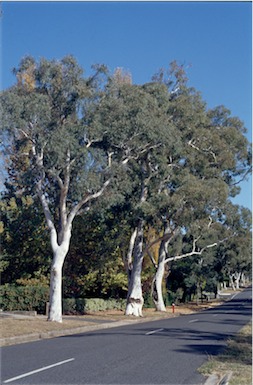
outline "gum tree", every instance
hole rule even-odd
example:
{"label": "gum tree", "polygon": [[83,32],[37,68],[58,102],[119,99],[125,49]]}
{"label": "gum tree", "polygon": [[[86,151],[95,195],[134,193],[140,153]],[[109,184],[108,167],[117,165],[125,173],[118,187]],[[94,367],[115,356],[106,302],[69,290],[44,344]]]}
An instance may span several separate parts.
{"label": "gum tree", "polygon": [[[167,178],[169,182],[164,184],[163,191],[159,191],[158,198],[162,203],[157,211],[156,221],[158,222],[157,230],[159,234],[152,244],[158,243],[159,247],[158,261],[154,263],[156,270],[152,287],[152,294],[157,310],[165,311],[161,286],[166,264],[172,261],[197,255],[204,256],[210,248],[214,248],[236,234],[221,234],[220,227],[226,226],[225,213],[229,197],[234,196],[239,192],[238,181],[246,177],[251,165],[250,146],[245,136],[246,129],[240,119],[230,116],[230,111],[221,106],[208,111],[198,92],[186,86],[186,80],[184,70],[172,62],[173,73],[176,78],[176,92],[170,89],[170,83],[162,70],[154,79],[167,86],[171,96],[169,112],[177,130],[177,134],[181,140],[181,146],[174,164],[174,168],[168,169]],[[170,244],[176,237],[189,232],[191,236],[191,249],[186,252],[182,252],[175,256],[169,255],[168,248]],[[149,252],[149,245],[145,250]]]}
{"label": "gum tree", "polygon": [[99,102],[102,93],[99,81],[100,74],[104,73],[105,67],[97,67],[91,78],[84,78],[81,69],[73,57],[69,56],[59,61],[41,59],[38,63],[31,57],[26,57],[14,71],[17,81],[15,85],[2,93],[1,98],[3,131],[8,139],[9,178],[16,193],[23,194],[37,195],[42,206],[48,229],[53,257],[51,267],[50,294],[50,304],[48,320],[62,322],[62,267],[70,246],[73,220],[80,211],[87,209],[92,202],[103,194],[110,180],[106,153],[100,148],[93,149],[93,145],[98,139],[95,132],[90,132],[88,139],[86,129],[86,117],[91,106]]}
{"label": "gum tree", "polygon": [[165,177],[165,172],[172,162],[168,154],[175,156],[178,139],[173,125],[170,121],[170,117],[167,113],[169,100],[166,87],[162,84],[147,84],[140,86],[127,83],[118,83],[112,82],[109,86],[107,95],[98,107],[92,118],[92,123],[105,132],[104,141],[108,146],[107,150],[111,155],[112,165],[122,163],[125,178],[119,182],[118,187],[124,199],[129,200],[130,220],[130,225],[132,229],[132,234],[129,241],[129,250],[125,259],[125,264],[128,275],[128,289],[126,315],[132,315],[141,316],[143,303],[141,280],[141,275],[143,259],[143,243],[145,226],[148,222],[148,218],[152,215],[153,208],[149,202],[153,194],[157,192],[162,181]]}
{"label": "gum tree", "polygon": [[[245,128],[239,119],[231,117],[229,111],[222,106],[208,111],[199,93],[188,87],[184,69],[173,62],[167,75],[163,70],[153,78],[152,82],[140,86],[128,84],[113,84],[106,98],[100,105],[95,119],[98,126],[107,131],[105,138],[112,162],[117,162],[118,157],[122,158],[125,166],[126,177],[131,179],[131,188],[126,196],[132,201],[131,218],[132,234],[129,241],[129,248],[125,261],[129,282],[126,313],[141,316],[143,303],[141,276],[143,259],[149,248],[145,234],[145,226],[150,224],[156,226],[158,237],[155,242],[160,244],[160,255],[153,287],[157,293],[161,293],[161,285],[165,262],[169,262],[173,256],[167,255],[166,249],[169,241],[178,234],[192,231],[193,225],[211,227],[215,221],[219,221],[218,214],[229,196],[234,196],[238,191],[236,184],[239,179],[244,177],[249,170],[250,158],[250,149],[247,140],[244,136]],[[206,243],[201,242],[202,232],[196,231],[192,238],[192,249],[187,253],[179,253],[180,258],[196,254],[201,255],[207,247],[220,242],[220,238],[210,241],[205,237]]]}

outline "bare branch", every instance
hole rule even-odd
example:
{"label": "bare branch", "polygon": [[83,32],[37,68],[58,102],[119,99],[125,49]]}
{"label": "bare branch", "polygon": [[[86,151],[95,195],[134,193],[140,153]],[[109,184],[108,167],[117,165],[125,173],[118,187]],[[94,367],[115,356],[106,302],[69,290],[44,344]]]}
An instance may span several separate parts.
{"label": "bare branch", "polygon": [[103,184],[102,188],[95,193],[91,194],[87,194],[82,200],[73,207],[70,213],[67,221],[69,226],[70,225],[71,225],[75,217],[78,213],[80,209],[90,201],[95,199],[102,195],[104,192],[104,191],[109,184],[111,180],[109,179]]}
{"label": "bare branch", "polygon": [[44,214],[46,219],[47,225],[50,231],[51,245],[54,253],[57,250],[58,246],[57,238],[57,234],[52,218],[50,211],[45,195],[41,190],[40,188],[37,188],[37,192],[41,202]]}
{"label": "bare branch", "polygon": [[189,145],[193,148],[200,152],[203,151],[201,152],[206,152],[212,155],[213,158],[216,163],[217,157],[216,159],[216,155],[212,150],[211,152],[211,147],[210,147],[206,149],[202,149],[196,146],[195,141],[194,143],[193,139],[191,139],[188,141],[188,145]]}
{"label": "bare branch", "polygon": [[36,190],[41,202],[44,214],[46,219],[47,225],[50,231],[51,242],[52,248],[54,252],[57,250],[58,246],[57,238],[57,234],[53,221],[45,194],[44,194],[42,185],[45,175],[44,167],[43,162],[43,149],[40,154],[36,154],[36,149],[34,145],[34,151],[36,163],[41,174],[39,179],[36,185]]}
{"label": "bare branch", "polygon": [[155,268],[156,270],[158,266],[153,256],[150,251],[151,250],[147,250],[147,253],[152,263]]}
{"label": "bare branch", "polygon": [[156,239],[147,245],[143,252],[143,254],[148,253],[149,249],[153,246],[160,242],[165,241],[165,242],[169,241],[168,243],[174,238],[177,233],[177,230],[173,231],[169,233],[166,233],[161,237],[156,238]]}
{"label": "bare branch", "polygon": [[94,143],[101,143],[103,141],[103,137],[107,132],[106,130],[103,134],[103,136],[101,138],[89,140],[87,137],[85,137],[86,147],[87,148],[91,147]]}
{"label": "bare branch", "polygon": [[129,247],[128,251],[127,256],[126,256],[124,261],[125,267],[127,271],[132,270],[133,265],[132,260],[133,251],[137,234],[137,226],[132,233],[130,238]]}
{"label": "bare branch", "polygon": [[209,222],[207,228],[208,226],[208,229],[211,227],[213,220],[211,216],[209,216]]}
{"label": "bare branch", "polygon": [[196,244],[197,242],[200,238],[200,236],[197,238],[193,240],[193,245],[192,250],[191,252],[176,256],[172,257],[166,259],[165,262],[166,263],[176,260],[185,258],[190,256],[197,255],[202,255],[203,252],[207,249],[212,248],[216,246],[218,246],[218,244],[223,243],[227,240],[233,236],[232,234],[230,237],[227,237],[217,242],[207,245],[198,251],[196,249]]}
{"label": "bare branch", "polygon": [[110,168],[112,164],[112,157],[114,154],[114,152],[109,152],[108,155],[108,167]]}
{"label": "bare branch", "polygon": [[239,184],[243,181],[244,181],[248,174],[250,174],[252,170],[251,166],[247,171],[246,169],[246,171],[242,177],[239,181],[233,183],[232,185],[236,185]]}
{"label": "bare branch", "polygon": [[35,143],[36,142],[32,139],[33,138],[29,136],[27,132],[22,129],[19,129],[20,132],[24,135],[26,139],[30,140],[34,145]]}

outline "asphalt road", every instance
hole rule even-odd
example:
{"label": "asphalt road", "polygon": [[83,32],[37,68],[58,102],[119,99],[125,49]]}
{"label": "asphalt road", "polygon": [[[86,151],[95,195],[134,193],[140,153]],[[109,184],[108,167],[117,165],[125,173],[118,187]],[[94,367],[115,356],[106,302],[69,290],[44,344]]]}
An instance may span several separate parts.
{"label": "asphalt road", "polygon": [[225,339],[234,334],[250,321],[252,313],[252,290],[248,288],[221,306],[199,313],[151,322],[135,324],[109,329],[101,330],[12,346],[2,348],[2,366],[1,371],[3,384],[124,384],[204,384],[205,378],[196,371],[207,359],[209,355],[217,355],[225,345]]}

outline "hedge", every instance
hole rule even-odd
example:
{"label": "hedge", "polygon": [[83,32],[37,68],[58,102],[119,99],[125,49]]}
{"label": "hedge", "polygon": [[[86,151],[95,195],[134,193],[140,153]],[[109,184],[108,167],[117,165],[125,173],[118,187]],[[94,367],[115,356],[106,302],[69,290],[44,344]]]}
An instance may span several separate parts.
{"label": "hedge", "polygon": [[46,303],[49,299],[49,287],[33,286],[19,286],[11,284],[0,285],[0,309],[3,311],[36,311],[41,314],[45,314],[46,307]]}
{"label": "hedge", "polygon": [[[40,286],[19,286],[11,284],[0,285],[0,309],[3,311],[36,311],[40,314],[45,314],[46,310],[46,304],[49,300],[49,288]],[[63,314],[83,314],[90,312],[118,309],[123,310],[126,305],[126,300],[120,299],[110,299],[92,298],[88,299],[80,298],[70,298],[66,299],[63,299]]]}
{"label": "hedge", "polygon": [[122,299],[111,299],[91,298],[87,299],[81,298],[70,298],[66,299],[63,299],[63,314],[84,314],[88,312],[92,312],[117,309],[120,310],[124,310],[126,305],[126,300]]}

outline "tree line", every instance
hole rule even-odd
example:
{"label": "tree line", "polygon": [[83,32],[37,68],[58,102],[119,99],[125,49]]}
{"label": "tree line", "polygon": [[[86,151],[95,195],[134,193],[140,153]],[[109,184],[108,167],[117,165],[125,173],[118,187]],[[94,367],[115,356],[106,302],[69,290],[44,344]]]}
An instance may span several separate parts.
{"label": "tree line", "polygon": [[26,56],[15,70],[16,84],[1,93],[1,130],[8,177],[1,201],[3,248],[1,266],[3,281],[25,284],[26,280],[42,283],[50,278],[49,320],[62,322],[62,290],[68,296],[97,295],[127,297],[126,315],[141,316],[145,293],[150,292],[157,310],[165,311],[164,294],[165,277],[169,288],[183,289],[184,296],[208,285],[215,287],[228,275],[233,283],[250,271],[251,214],[248,209],[231,204],[230,199],[240,192],[239,183],[251,170],[251,148],[245,136],[246,130],[242,122],[223,106],[209,109],[198,91],[188,85],[188,81],[184,67],[173,61],[168,68],[159,70],[148,83],[137,85],[132,82],[131,75],[118,68],[112,75],[105,65],[94,65],[91,76],[84,76],[83,70],[71,55],[59,60],[37,60]]}

